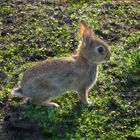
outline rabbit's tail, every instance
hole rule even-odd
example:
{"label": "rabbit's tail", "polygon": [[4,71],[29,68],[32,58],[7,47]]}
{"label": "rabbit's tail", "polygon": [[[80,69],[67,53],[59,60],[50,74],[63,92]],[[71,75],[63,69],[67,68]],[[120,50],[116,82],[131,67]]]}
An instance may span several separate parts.
{"label": "rabbit's tail", "polygon": [[16,88],[14,88],[11,92],[12,97],[13,96],[20,97],[26,97],[22,94],[22,90],[20,86]]}

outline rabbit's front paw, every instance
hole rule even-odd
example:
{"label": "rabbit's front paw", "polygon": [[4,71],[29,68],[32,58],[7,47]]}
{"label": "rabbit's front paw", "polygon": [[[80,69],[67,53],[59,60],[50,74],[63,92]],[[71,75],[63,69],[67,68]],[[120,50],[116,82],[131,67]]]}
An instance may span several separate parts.
{"label": "rabbit's front paw", "polygon": [[94,104],[92,102],[88,101],[87,104],[88,106],[92,106]]}
{"label": "rabbit's front paw", "polygon": [[89,107],[93,107],[94,106],[92,102],[89,101],[85,104]]}
{"label": "rabbit's front paw", "polygon": [[92,102],[88,101],[87,106],[89,110],[95,109],[96,107]]}
{"label": "rabbit's front paw", "polygon": [[89,101],[88,100],[84,101],[81,100],[84,105],[91,106],[93,105],[93,103]]}

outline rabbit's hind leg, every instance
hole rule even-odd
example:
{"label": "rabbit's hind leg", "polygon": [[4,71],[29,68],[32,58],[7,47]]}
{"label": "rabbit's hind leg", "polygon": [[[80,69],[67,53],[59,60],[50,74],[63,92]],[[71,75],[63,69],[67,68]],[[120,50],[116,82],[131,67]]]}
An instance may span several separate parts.
{"label": "rabbit's hind leg", "polygon": [[57,103],[51,102],[47,100],[47,101],[40,103],[45,106],[58,108],[59,106]]}
{"label": "rabbit's hind leg", "polygon": [[45,100],[47,101],[40,100],[30,99],[30,103],[35,104],[41,104],[41,105],[54,108],[54,107],[57,108],[60,106],[56,103],[49,101],[51,100]]}

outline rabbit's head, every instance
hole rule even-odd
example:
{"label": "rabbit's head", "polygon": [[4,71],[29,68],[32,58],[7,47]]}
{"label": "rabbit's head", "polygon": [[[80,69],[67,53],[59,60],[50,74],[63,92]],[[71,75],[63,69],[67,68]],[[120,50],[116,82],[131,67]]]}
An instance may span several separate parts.
{"label": "rabbit's head", "polygon": [[106,43],[102,40],[95,36],[94,32],[86,25],[84,21],[81,21],[80,24],[80,34],[83,39],[81,45],[79,49],[79,56],[80,54],[82,58],[83,57],[87,59],[88,59],[89,62],[97,64],[106,62],[106,61],[110,60],[110,56],[111,54],[108,46],[107,43]]}

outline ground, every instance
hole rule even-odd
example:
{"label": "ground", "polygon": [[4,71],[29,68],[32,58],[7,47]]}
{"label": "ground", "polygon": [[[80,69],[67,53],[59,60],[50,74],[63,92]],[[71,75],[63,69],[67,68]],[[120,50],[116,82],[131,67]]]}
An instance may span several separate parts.
{"label": "ground", "polygon": [[[0,3],[0,140],[44,140],[48,139],[55,140],[63,139],[84,140],[84,139],[91,140],[97,139],[106,140],[127,140],[140,139],[140,54],[140,5],[138,0],[115,1],[107,0],[83,1],[83,0],[75,2],[72,0],[69,1],[65,0],[61,1],[33,0],[3,0]],[[22,104],[22,99],[15,98],[11,98],[9,93],[22,77],[22,73],[34,63],[42,60],[49,59],[53,57],[58,57],[67,56],[73,53],[75,53],[80,40],[78,29],[78,24],[80,20],[84,20],[94,31],[99,37],[104,39],[109,44],[111,51],[111,58],[110,62],[99,66],[99,75],[98,80],[89,97],[95,106],[94,108],[90,108],[81,104],[78,99],[77,95],[73,92],[69,93],[55,100],[61,107],[56,109],[49,109],[40,105]]]}

